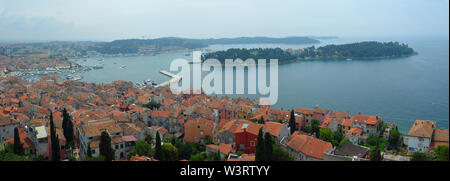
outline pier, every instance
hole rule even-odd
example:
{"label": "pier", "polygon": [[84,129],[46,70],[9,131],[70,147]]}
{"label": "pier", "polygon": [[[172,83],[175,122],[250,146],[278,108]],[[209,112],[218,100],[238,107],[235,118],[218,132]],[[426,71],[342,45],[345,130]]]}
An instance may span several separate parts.
{"label": "pier", "polygon": [[161,73],[170,77],[171,77],[173,78],[169,80],[160,84],[159,84],[154,87],[159,87],[170,86],[171,83],[178,83],[181,79],[181,77],[174,74],[170,72],[164,70],[160,70],[160,74]]}

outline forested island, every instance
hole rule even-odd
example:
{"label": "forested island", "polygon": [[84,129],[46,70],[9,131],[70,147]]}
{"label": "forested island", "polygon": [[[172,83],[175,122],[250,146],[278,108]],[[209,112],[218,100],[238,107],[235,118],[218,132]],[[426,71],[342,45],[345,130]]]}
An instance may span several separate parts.
{"label": "forested island", "polygon": [[217,44],[283,44],[310,44],[319,43],[320,41],[312,38],[306,37],[302,37],[297,36],[297,37],[274,38],[266,37],[241,37],[237,38],[201,39],[191,39],[171,37],[152,39],[133,39],[117,40],[110,42],[99,42],[94,45],[89,47],[87,51],[94,51],[98,52],[102,54],[143,54],[168,50],[193,49],[206,47],[210,45]]}
{"label": "forested island", "polygon": [[294,50],[290,49],[284,50],[280,48],[264,48],[242,49],[234,48],[222,51],[218,51],[202,55],[202,61],[212,58],[217,59],[222,62],[226,59],[235,59],[239,58],[243,60],[250,58],[257,60],[258,59],[278,59],[279,64],[289,63],[300,60],[317,59],[326,59],[330,58],[335,59],[368,59],[387,58],[391,58],[414,55],[416,52],[406,44],[401,44],[397,42],[384,42],[386,43],[372,41],[370,42],[363,42],[339,45],[327,45],[316,49],[315,46]]}

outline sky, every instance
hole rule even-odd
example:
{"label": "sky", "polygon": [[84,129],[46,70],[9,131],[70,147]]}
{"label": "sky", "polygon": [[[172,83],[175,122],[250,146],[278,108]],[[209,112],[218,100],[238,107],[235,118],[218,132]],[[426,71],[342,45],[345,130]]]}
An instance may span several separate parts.
{"label": "sky", "polygon": [[212,38],[254,36],[282,37],[291,36],[440,36],[449,37],[449,0],[443,0],[286,0],[155,0],[38,0],[0,0],[0,40],[7,41],[35,41],[76,40],[110,41],[118,39],[139,38],[177,37],[194,38]]}

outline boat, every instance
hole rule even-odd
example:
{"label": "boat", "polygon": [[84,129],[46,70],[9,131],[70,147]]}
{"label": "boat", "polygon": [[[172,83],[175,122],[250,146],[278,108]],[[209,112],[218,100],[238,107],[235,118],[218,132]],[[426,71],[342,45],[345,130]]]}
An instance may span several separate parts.
{"label": "boat", "polygon": [[190,56],[192,54],[188,53],[186,54],[184,55],[186,56]]}
{"label": "boat", "polygon": [[120,65],[120,68],[125,69],[128,67],[126,65],[122,65],[121,67]]}
{"label": "boat", "polygon": [[103,69],[103,66],[101,65],[95,65],[94,64],[93,69]]}
{"label": "boat", "polygon": [[81,80],[82,78],[82,76],[78,75],[75,76],[71,78],[73,79],[69,79],[71,80],[78,81],[76,80]]}

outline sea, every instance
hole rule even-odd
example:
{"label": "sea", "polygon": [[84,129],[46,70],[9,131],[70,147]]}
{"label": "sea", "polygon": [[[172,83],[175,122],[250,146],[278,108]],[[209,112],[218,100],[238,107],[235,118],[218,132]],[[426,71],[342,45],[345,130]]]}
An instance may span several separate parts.
{"label": "sea", "polygon": [[[415,120],[436,120],[438,128],[449,129],[449,37],[408,37],[340,37],[336,39],[325,39],[317,44],[288,45],[284,44],[248,44],[226,45],[212,45],[207,48],[214,50],[225,50],[229,48],[270,48],[295,49],[313,46],[318,47],[330,44],[341,44],[368,41],[379,41],[383,42],[396,41],[407,44],[419,54],[409,57],[367,60],[338,60],[334,59],[316,60],[308,60],[278,66],[278,100],[274,107],[285,110],[299,107],[308,108],[313,108],[317,105],[335,111],[345,111],[353,115],[358,113],[372,115],[379,115],[387,122],[393,122],[398,125],[401,132],[407,133]],[[171,52],[144,56],[100,57],[72,59],[76,63],[86,66],[100,65],[104,68],[89,71],[74,73],[83,77],[82,81],[94,83],[108,83],[118,80],[132,81],[136,83],[149,80],[161,83],[171,79],[167,75],[160,74],[160,70],[169,70],[172,60],[180,58],[192,61],[192,51]],[[254,99],[264,96],[259,94],[255,95],[246,93],[226,95],[231,97],[238,96]],[[204,72],[204,76],[209,72]]]}

